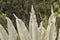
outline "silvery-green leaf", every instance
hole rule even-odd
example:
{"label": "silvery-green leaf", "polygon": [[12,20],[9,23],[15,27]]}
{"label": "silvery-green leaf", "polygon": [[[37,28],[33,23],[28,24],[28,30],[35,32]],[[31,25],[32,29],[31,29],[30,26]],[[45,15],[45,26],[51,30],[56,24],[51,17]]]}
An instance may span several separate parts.
{"label": "silvery-green leaf", "polygon": [[51,25],[52,24],[48,25],[46,35],[47,33],[46,38],[46,40],[49,40],[49,35],[50,31],[51,27],[50,29]]}
{"label": "silvery-green leaf", "polygon": [[43,22],[41,22],[39,27],[38,30],[38,40],[45,40],[45,36],[47,36],[45,34],[46,30],[43,26]]}
{"label": "silvery-green leaf", "polygon": [[8,40],[8,35],[6,31],[0,23],[0,32],[2,35],[4,39],[4,40]]}
{"label": "silvery-green leaf", "polygon": [[49,40],[55,40],[57,35],[56,26],[53,24],[51,27],[49,34]]}
{"label": "silvery-green leaf", "polygon": [[54,16],[53,7],[51,5],[51,14],[49,18],[48,24],[50,24],[52,21],[54,25],[56,21],[56,17]]}
{"label": "silvery-green leaf", "polygon": [[36,19],[35,10],[34,12],[33,4],[32,6],[30,16],[29,27],[29,31],[31,35],[32,40],[38,40],[38,27]]}
{"label": "silvery-green leaf", "polygon": [[60,30],[59,28],[58,39],[59,40],[60,40]]}
{"label": "silvery-green leaf", "polygon": [[7,17],[6,16],[7,22],[8,29],[7,27],[9,35],[9,40],[16,40],[17,38],[17,34],[16,30],[13,25],[12,21]]}
{"label": "silvery-green leaf", "polygon": [[0,40],[4,40],[2,33],[0,33]]}
{"label": "silvery-green leaf", "polygon": [[52,13],[50,17],[49,18],[49,22],[48,20],[49,24],[48,22],[47,32],[48,36],[47,37],[49,36],[48,40],[55,40],[56,39],[56,35],[57,35],[55,22],[56,22],[56,17],[54,16],[53,9],[51,7],[51,11]]}
{"label": "silvery-green leaf", "polygon": [[14,15],[16,19],[16,22],[19,35],[21,40],[31,40],[31,37],[28,31],[28,30],[25,25],[23,21],[17,17],[15,16],[17,15]]}

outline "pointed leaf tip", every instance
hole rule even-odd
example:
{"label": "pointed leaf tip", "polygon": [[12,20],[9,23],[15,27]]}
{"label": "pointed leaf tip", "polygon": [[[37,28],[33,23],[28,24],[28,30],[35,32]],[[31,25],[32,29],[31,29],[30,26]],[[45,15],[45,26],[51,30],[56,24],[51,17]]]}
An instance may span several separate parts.
{"label": "pointed leaf tip", "polygon": [[32,12],[34,12],[34,9],[32,4],[31,11]]}
{"label": "pointed leaf tip", "polygon": [[7,16],[6,19],[9,19]]}
{"label": "pointed leaf tip", "polygon": [[53,15],[53,6],[51,4],[51,12]]}
{"label": "pointed leaf tip", "polygon": [[13,14],[16,19],[19,18],[14,14]]}
{"label": "pointed leaf tip", "polygon": [[6,16],[7,21],[7,25],[8,29],[7,27],[9,35],[9,40],[16,40],[17,36],[16,38],[17,34],[17,33],[11,20],[7,17]]}

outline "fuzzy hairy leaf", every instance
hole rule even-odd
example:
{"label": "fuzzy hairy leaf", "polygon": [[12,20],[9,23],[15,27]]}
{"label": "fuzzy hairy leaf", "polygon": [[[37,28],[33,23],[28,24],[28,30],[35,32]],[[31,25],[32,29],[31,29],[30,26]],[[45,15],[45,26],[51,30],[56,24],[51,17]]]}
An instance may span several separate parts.
{"label": "fuzzy hairy leaf", "polygon": [[32,40],[38,40],[38,27],[36,19],[35,10],[34,12],[33,4],[32,6],[30,16],[29,27],[29,31],[31,35]]}
{"label": "fuzzy hairy leaf", "polygon": [[56,22],[56,17],[55,17],[53,12],[53,8],[51,6],[51,13],[52,13],[50,17],[49,16],[49,20],[48,23],[49,21],[47,29],[47,33],[48,37],[47,35],[47,40],[55,40],[57,35],[55,22]]}
{"label": "fuzzy hairy leaf", "polygon": [[58,40],[60,40],[60,29],[59,29]]}
{"label": "fuzzy hairy leaf", "polygon": [[7,27],[9,35],[9,40],[16,40],[17,38],[17,33],[15,29],[11,20],[7,17],[6,16],[7,22],[8,29]]}
{"label": "fuzzy hairy leaf", "polygon": [[17,17],[15,16],[17,15],[14,15],[16,19],[16,22],[19,35],[21,40],[31,40],[31,37],[28,31],[28,30],[25,25],[23,21]]}
{"label": "fuzzy hairy leaf", "polygon": [[41,22],[39,27],[38,30],[39,34],[38,32],[38,40],[45,40],[45,36],[47,36],[45,34],[46,30],[43,26],[43,22]]}
{"label": "fuzzy hairy leaf", "polygon": [[6,31],[0,23],[0,32],[2,35],[4,39],[4,40],[8,40],[8,35]]}
{"label": "fuzzy hairy leaf", "polygon": [[4,40],[4,39],[1,32],[0,34],[0,40]]}

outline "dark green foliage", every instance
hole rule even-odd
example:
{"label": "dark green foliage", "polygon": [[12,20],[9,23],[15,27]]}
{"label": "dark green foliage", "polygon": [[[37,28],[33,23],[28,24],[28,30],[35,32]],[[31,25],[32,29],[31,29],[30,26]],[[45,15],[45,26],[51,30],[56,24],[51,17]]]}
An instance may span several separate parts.
{"label": "dark green foliage", "polygon": [[[54,11],[58,11],[57,10],[59,7],[60,1],[58,0],[0,0],[0,14],[4,14],[3,13],[7,15],[5,16],[8,16],[13,22],[16,27],[15,23],[15,19],[13,15],[13,13],[17,15],[17,17],[18,17],[24,21],[27,27],[28,27],[29,23],[28,25],[29,21],[30,14],[31,6],[32,5],[33,5],[36,13],[38,25],[39,24],[41,20],[42,21],[43,19],[45,27],[47,25],[47,21],[51,13],[50,9],[52,4],[54,7]],[[56,13],[56,15],[57,15],[57,14]],[[1,18],[1,20],[2,20],[2,19]],[[3,23],[2,22],[2,24],[3,24]],[[4,24],[5,26],[5,23]]]}

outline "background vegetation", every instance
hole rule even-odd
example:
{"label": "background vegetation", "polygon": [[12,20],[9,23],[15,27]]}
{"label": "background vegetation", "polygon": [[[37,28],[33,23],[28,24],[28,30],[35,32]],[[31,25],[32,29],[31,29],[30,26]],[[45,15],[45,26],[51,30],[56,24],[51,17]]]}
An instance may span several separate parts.
{"label": "background vegetation", "polygon": [[[41,21],[43,20],[44,22],[44,26],[46,29],[47,23],[47,21],[51,13],[51,5],[53,5],[55,14],[56,16],[60,13],[60,0],[0,0],[0,22],[5,28],[6,26],[6,21],[4,17],[7,16],[12,20],[15,26],[16,26],[15,23],[15,19],[13,15],[13,13],[17,15],[17,17],[18,17],[24,21],[28,29],[30,15],[31,5],[33,5],[36,13],[35,13],[37,17],[38,26],[40,22]],[[59,20],[60,20],[57,16],[57,21],[58,27],[59,25]]]}

